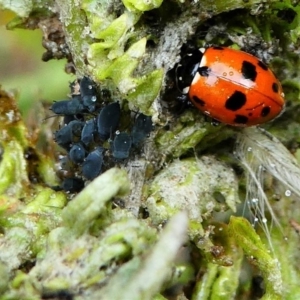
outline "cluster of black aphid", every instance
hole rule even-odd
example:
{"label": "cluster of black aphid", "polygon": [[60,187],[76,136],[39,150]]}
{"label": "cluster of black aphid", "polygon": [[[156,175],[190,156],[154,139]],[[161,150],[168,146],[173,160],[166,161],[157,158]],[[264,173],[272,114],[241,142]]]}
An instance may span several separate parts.
{"label": "cluster of black aphid", "polygon": [[[67,151],[67,155],[61,159],[60,165],[62,170],[72,173],[64,178],[61,188],[70,192],[79,192],[84,186],[86,180],[92,180],[100,174],[105,166],[108,167],[113,163],[119,162],[129,157],[132,147],[136,147],[142,143],[147,137],[153,128],[151,117],[143,114],[137,114],[132,118],[130,112],[122,116],[121,109],[119,102],[109,102],[110,95],[109,91],[105,90],[98,91],[96,84],[87,76],[70,84],[71,95],[71,99],[54,102],[51,109],[54,113],[63,117],[63,123],[60,129],[55,132],[55,139],[56,143]],[[118,130],[120,126],[120,120],[127,118],[127,123],[131,129],[129,134],[126,130],[122,132]]]}

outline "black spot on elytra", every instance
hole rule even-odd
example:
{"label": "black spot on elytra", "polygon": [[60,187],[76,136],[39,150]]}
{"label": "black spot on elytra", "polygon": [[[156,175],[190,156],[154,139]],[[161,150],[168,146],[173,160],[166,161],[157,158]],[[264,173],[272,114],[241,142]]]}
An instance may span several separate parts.
{"label": "black spot on elytra", "polygon": [[279,89],[279,87],[277,83],[275,81],[272,85],[272,90],[276,93],[278,93]]}
{"label": "black spot on elytra", "polygon": [[239,124],[247,124],[248,120],[248,117],[247,117],[243,115],[236,115],[234,121],[234,123]]}
{"label": "black spot on elytra", "polygon": [[224,50],[224,47],[219,46],[218,46],[211,47],[215,50]]}
{"label": "black spot on elytra", "polygon": [[209,76],[210,70],[207,66],[202,67],[198,68],[198,71],[200,75],[204,77],[208,77]]}
{"label": "black spot on elytra", "polygon": [[247,61],[243,61],[242,65],[242,69],[241,69],[243,77],[246,79],[249,79],[255,82],[257,75],[256,66],[251,63]]}
{"label": "black spot on elytra", "polygon": [[258,66],[262,68],[264,70],[268,70],[268,66],[261,61],[258,61]]}
{"label": "black spot on elytra", "polygon": [[202,100],[196,96],[193,96],[193,101],[201,106],[205,106],[206,102],[205,104],[205,101]]}
{"label": "black spot on elytra", "polygon": [[245,94],[239,91],[235,91],[227,100],[225,104],[225,108],[229,110],[234,111],[241,109],[245,104],[247,99]]}
{"label": "black spot on elytra", "polygon": [[271,108],[268,106],[267,106],[263,108],[261,112],[261,116],[264,117],[268,116],[271,111]]}

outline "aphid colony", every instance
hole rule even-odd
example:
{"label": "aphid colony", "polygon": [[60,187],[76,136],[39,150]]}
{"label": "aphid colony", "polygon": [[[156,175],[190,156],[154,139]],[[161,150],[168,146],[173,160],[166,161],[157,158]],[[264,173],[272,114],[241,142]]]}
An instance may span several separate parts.
{"label": "aphid colony", "polygon": [[[130,114],[122,116],[120,102],[112,102],[108,103],[110,93],[106,90],[102,90],[99,94],[95,83],[87,77],[84,77],[80,80],[76,80],[70,84],[71,95],[71,99],[54,102],[50,109],[56,114],[63,116],[63,123],[60,129],[55,132],[55,139],[56,143],[67,151],[67,155],[60,161],[61,169],[67,171],[73,171],[63,181],[61,189],[71,192],[78,192],[83,188],[86,180],[92,180],[113,163],[120,162],[129,157],[132,147],[136,147],[144,141],[153,129],[151,117],[143,114],[134,114],[133,119]],[[119,132],[120,125],[122,117],[131,128],[130,132],[125,131]]]}

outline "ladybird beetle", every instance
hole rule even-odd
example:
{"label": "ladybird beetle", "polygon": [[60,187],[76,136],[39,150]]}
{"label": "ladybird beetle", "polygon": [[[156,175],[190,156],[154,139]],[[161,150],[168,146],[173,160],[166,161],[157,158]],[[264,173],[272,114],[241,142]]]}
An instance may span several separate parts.
{"label": "ladybird beetle", "polygon": [[243,52],[224,47],[210,47],[205,49],[198,49],[185,56],[182,61],[177,67],[176,71],[177,75],[177,85],[183,94],[187,94],[192,103],[205,114],[221,122],[235,126],[251,126],[264,123],[273,119],[283,111],[285,104],[284,99],[284,95],[281,84],[273,73],[266,65],[253,55]]}

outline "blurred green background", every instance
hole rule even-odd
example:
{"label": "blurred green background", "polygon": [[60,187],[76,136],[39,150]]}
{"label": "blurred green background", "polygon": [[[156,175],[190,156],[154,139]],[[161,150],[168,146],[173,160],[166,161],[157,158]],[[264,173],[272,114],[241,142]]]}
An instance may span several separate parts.
{"label": "blurred green background", "polygon": [[68,85],[70,81],[74,80],[74,76],[65,73],[64,68],[66,60],[51,60],[47,62],[43,62],[41,58],[45,50],[42,46],[42,33],[38,29],[33,31],[18,29],[11,31],[6,29],[6,24],[14,18],[13,13],[6,11],[0,11],[0,36],[1,40],[0,47],[0,85],[6,90],[13,91],[17,96],[18,104],[23,115],[27,115],[26,114],[35,101],[39,101],[52,102],[56,100],[66,99],[69,91]]}

